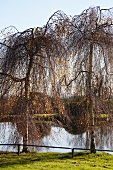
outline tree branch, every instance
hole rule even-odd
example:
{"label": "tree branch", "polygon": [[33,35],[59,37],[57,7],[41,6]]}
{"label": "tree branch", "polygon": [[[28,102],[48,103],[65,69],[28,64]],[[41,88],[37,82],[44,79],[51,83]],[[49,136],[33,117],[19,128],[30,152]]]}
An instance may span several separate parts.
{"label": "tree branch", "polygon": [[65,85],[68,87],[71,83],[77,79],[80,74],[86,72],[84,73],[88,73],[88,71],[79,71],[75,78],[71,79],[69,83],[67,83],[66,76],[66,75],[63,76],[59,83],[61,84],[63,81],[64,80],[65,81]]}
{"label": "tree branch", "polygon": [[0,76],[1,75],[8,77],[14,81],[17,82],[21,82],[25,80],[25,78],[19,79],[21,78],[13,77],[12,75],[5,73],[0,72]]}
{"label": "tree branch", "polygon": [[87,71],[81,71],[79,72],[78,72],[77,76],[71,80],[70,81],[68,84],[66,84],[67,87],[74,81],[77,79],[80,74],[84,72],[87,73],[89,72]]}

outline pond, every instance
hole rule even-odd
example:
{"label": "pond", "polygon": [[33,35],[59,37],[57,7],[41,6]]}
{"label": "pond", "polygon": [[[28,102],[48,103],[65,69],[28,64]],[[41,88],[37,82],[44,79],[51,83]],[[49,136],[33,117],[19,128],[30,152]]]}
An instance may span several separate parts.
{"label": "pond", "polygon": [[[45,136],[39,141],[30,141],[30,144],[41,144],[49,146],[69,147],[74,148],[72,147],[79,148],[89,148],[89,143],[90,145],[89,138],[89,132],[85,132],[81,134],[77,135],[74,135],[67,132],[64,128],[51,126],[51,129],[49,135]],[[16,128],[16,125],[15,125],[11,123],[0,123],[0,144],[9,143],[21,143],[22,145],[23,139],[22,135],[19,134]],[[107,126],[102,129],[101,129],[98,127],[95,128],[95,135],[96,149],[111,150],[113,150],[113,135],[112,128]],[[30,147],[29,149],[33,151],[41,152],[45,152],[49,151],[54,152],[70,152],[69,150],[65,149],[58,149],[53,148],[49,149],[42,148]],[[17,151],[17,148],[10,146],[0,146],[0,150],[5,151]],[[22,151],[22,146],[21,149]]]}

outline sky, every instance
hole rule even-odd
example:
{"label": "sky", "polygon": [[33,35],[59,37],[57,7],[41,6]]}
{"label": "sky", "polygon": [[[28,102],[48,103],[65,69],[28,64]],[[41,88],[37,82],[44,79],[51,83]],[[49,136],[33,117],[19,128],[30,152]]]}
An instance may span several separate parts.
{"label": "sky", "polygon": [[81,14],[85,9],[87,9],[92,6],[100,6],[101,9],[107,9],[113,7],[113,0],[0,0],[0,30],[1,30],[9,26],[14,26],[16,27],[18,31],[23,31],[29,28],[40,27],[41,27],[46,24],[49,18],[52,14],[58,10],[61,10],[67,14],[72,16]]}

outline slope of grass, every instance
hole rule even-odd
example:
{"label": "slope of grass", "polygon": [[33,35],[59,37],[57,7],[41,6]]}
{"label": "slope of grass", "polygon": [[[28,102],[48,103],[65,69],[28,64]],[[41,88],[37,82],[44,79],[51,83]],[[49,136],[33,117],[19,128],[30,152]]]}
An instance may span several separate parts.
{"label": "slope of grass", "polygon": [[108,153],[103,153],[91,154],[87,152],[83,152],[85,153],[75,153],[75,157],[73,158],[71,157],[71,153],[29,153],[27,154],[23,153],[19,156],[18,157],[15,153],[1,154],[0,155],[0,170],[76,170],[92,170],[96,169],[100,170],[109,169],[113,169],[113,155],[107,154]]}

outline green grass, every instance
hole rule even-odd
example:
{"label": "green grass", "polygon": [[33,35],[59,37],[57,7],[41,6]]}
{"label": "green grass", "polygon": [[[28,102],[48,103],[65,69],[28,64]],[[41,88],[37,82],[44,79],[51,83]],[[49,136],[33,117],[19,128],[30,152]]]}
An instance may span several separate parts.
{"label": "green grass", "polygon": [[14,153],[10,153],[6,154],[2,153],[0,155],[0,170],[100,170],[109,169],[113,170],[113,155],[112,155],[105,153],[101,153],[91,154],[87,152],[83,152],[85,153],[75,153],[75,157],[73,158],[71,157],[71,153],[30,153],[24,154],[26,153],[21,153],[20,156],[19,156]]}

